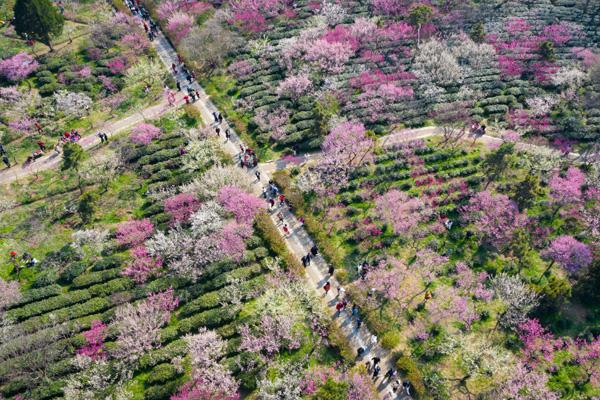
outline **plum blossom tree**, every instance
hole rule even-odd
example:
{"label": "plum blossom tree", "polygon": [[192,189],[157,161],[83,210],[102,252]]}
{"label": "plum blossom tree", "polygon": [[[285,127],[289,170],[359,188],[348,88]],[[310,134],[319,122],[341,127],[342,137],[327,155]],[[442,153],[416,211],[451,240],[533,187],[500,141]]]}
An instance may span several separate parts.
{"label": "plum blossom tree", "polygon": [[252,234],[252,227],[244,223],[230,222],[224,226],[222,232],[220,233],[221,237],[219,245],[224,255],[227,256],[236,261],[242,260],[243,252],[246,249],[245,242]]}
{"label": "plum blossom tree", "polygon": [[418,198],[412,198],[402,191],[396,190],[391,190],[386,193],[375,200],[376,206],[375,211],[378,217],[391,226],[395,234],[400,235],[405,235],[412,238],[414,231],[420,223],[427,221],[432,216],[432,211],[423,201]]}
{"label": "plum blossom tree", "polygon": [[158,138],[160,136],[161,132],[160,128],[148,123],[141,123],[132,129],[130,135],[130,139],[133,143],[146,145],[150,143],[154,139]]}
{"label": "plum blossom tree", "polygon": [[526,221],[526,217],[520,213],[516,204],[505,195],[501,194],[494,195],[487,191],[483,191],[478,193],[470,199],[468,204],[461,209],[461,217],[465,222],[473,224],[476,234],[480,236],[482,240],[497,249],[501,249],[509,244],[515,230],[525,225]]}
{"label": "plum blossom tree", "polygon": [[63,90],[61,90],[54,93],[53,99],[56,110],[63,113],[68,116],[78,118],[87,115],[93,103],[90,97],[83,93],[70,92]]}
{"label": "plum blossom tree", "polygon": [[527,314],[538,304],[536,294],[517,276],[511,276],[505,273],[501,273],[490,279],[491,287],[494,293],[495,298],[499,300],[504,306],[504,309],[497,317],[496,329],[499,325],[512,330],[527,319]]}
{"label": "plum blossom tree", "polygon": [[280,97],[288,97],[293,100],[297,100],[302,96],[308,93],[312,86],[312,83],[310,79],[307,74],[300,74],[296,75],[289,76],[280,83],[276,91]]}
{"label": "plum blossom tree", "polygon": [[196,196],[190,193],[181,193],[164,200],[164,209],[171,217],[171,225],[179,224],[187,222],[190,218],[192,214],[196,212],[200,207],[200,203]]}
{"label": "plum blossom tree", "polygon": [[557,263],[571,274],[575,274],[580,270],[590,265],[592,261],[592,253],[588,246],[572,237],[573,236],[563,235],[554,239],[549,246],[543,253],[543,255],[551,260],[551,261],[544,273],[541,275],[540,279],[546,274],[555,263]]}
{"label": "plum blossom tree", "polygon": [[322,71],[330,73],[338,73],[342,72],[344,64],[353,56],[355,52],[349,44],[341,42],[330,42],[324,39],[319,39],[314,41],[311,45],[304,48],[305,53],[303,59]]}
{"label": "plum blossom tree", "polygon": [[570,204],[579,203],[582,198],[582,187],[585,182],[585,176],[577,167],[570,167],[563,176],[562,174],[556,172],[549,180],[550,194],[556,206],[554,216],[563,207]]}
{"label": "plum blossom tree", "polygon": [[497,390],[496,394],[499,398],[508,399],[531,400],[543,399],[552,400],[557,400],[560,398],[558,394],[550,389],[547,385],[548,381],[548,376],[541,372],[529,368],[522,363],[517,363],[512,372],[510,379],[506,382]]}
{"label": "plum blossom tree", "polygon": [[130,277],[136,283],[141,284],[147,281],[149,277],[157,275],[158,271],[162,266],[162,260],[158,257],[152,257],[144,246],[139,246],[132,249],[131,253],[133,257],[133,259],[122,272],[122,275]]}
{"label": "plum blossom tree", "polygon": [[167,73],[160,61],[154,59],[142,58],[135,64],[127,69],[125,76],[125,80],[128,85],[133,87],[141,85],[151,88],[161,86],[165,79],[166,79]]}
{"label": "plum blossom tree", "polygon": [[150,47],[150,43],[147,37],[140,32],[133,32],[124,35],[121,39],[119,43],[128,49],[136,55],[141,55]]}
{"label": "plum blossom tree", "polygon": [[182,187],[182,192],[196,193],[201,200],[206,200],[215,198],[220,189],[226,186],[230,186],[237,187],[245,191],[250,192],[251,188],[246,175],[240,168],[229,165],[216,165],[195,179],[190,183]]}
{"label": "plum blossom tree", "polygon": [[17,82],[27,77],[38,68],[39,64],[32,56],[24,52],[20,52],[13,56],[0,61],[0,76],[9,81],[13,82]]}
{"label": "plum blossom tree", "polygon": [[72,234],[72,239],[71,246],[81,257],[85,257],[92,260],[100,255],[100,254],[107,244],[107,239],[109,234],[108,230],[96,229],[88,229],[86,230],[78,230]]}
{"label": "plum blossom tree", "polygon": [[149,219],[144,219],[142,220],[131,220],[120,223],[117,227],[116,232],[116,239],[118,244],[123,246],[132,247],[140,245],[147,239],[152,236],[155,227]]}
{"label": "plum blossom tree", "polygon": [[152,294],[146,299],[136,305],[128,304],[116,310],[114,323],[117,330],[117,337],[115,354],[118,358],[128,362],[133,362],[145,352],[154,348],[159,345],[160,335],[160,328],[171,318],[171,313],[177,306],[179,301],[173,294],[173,289],[169,289],[165,291]]}
{"label": "plum blossom tree", "polygon": [[179,9],[179,5],[174,1],[173,1],[167,0],[169,1],[162,2],[157,8],[157,14],[160,20],[168,20],[170,16],[174,14]]}
{"label": "plum blossom tree", "polygon": [[493,292],[487,288],[486,289],[485,283],[488,279],[488,274],[485,272],[481,272],[477,274],[463,262],[460,262],[455,265],[455,273],[454,277],[456,286],[466,295],[471,295],[477,299],[488,301],[493,297]]}
{"label": "plum blossom tree", "polygon": [[193,172],[203,170],[220,162],[222,158],[222,151],[217,139],[211,138],[205,138],[199,140],[195,139],[191,140],[185,148],[185,153],[182,158],[183,167],[186,171]]}
{"label": "plum blossom tree", "polygon": [[179,42],[188,35],[191,29],[194,24],[193,18],[187,14],[182,12],[174,12],[168,19],[167,27],[167,31],[172,35],[177,43]]}
{"label": "plum blossom tree", "polygon": [[222,205],[224,209],[232,213],[238,223],[244,223],[249,224],[260,210],[266,207],[264,201],[255,196],[248,193],[236,187],[226,186],[219,190],[217,197],[218,201]]}
{"label": "plum blossom tree", "polygon": [[104,344],[107,326],[100,320],[92,321],[90,329],[82,333],[86,341],[85,345],[77,350],[77,354],[89,357],[94,360],[105,358],[107,354]]}
{"label": "plum blossom tree", "polygon": [[270,315],[263,315],[255,326],[243,325],[240,329],[241,340],[240,351],[248,351],[262,354],[269,358],[275,355],[282,347],[291,350],[300,347],[301,334],[294,328],[295,318],[289,315],[272,316]]}
{"label": "plum blossom tree", "polygon": [[218,334],[205,328],[200,328],[199,332],[194,335],[189,335],[184,338],[187,344],[192,364],[192,376],[195,381],[202,383],[201,387],[211,393],[217,394],[221,396],[227,395],[234,396],[238,389],[238,384],[232,376],[225,366],[221,365],[218,360],[225,355],[226,342],[222,340]]}

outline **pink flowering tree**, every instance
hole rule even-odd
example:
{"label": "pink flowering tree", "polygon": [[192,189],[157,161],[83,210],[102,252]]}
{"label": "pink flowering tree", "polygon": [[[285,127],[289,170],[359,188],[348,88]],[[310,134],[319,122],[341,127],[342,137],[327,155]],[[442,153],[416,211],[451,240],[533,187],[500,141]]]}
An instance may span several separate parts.
{"label": "pink flowering tree", "polygon": [[548,386],[548,375],[539,371],[533,370],[520,362],[512,369],[510,379],[502,385],[495,393],[498,397],[497,398],[509,399],[532,400],[542,399],[551,400],[560,400],[559,394],[551,390]]}
{"label": "pink flowering tree", "polygon": [[9,81],[13,82],[17,82],[27,77],[38,68],[39,64],[32,56],[24,52],[19,53],[6,59],[0,61],[0,76]]}
{"label": "pink flowering tree", "polygon": [[309,92],[312,87],[312,83],[310,79],[307,74],[300,74],[296,75],[292,75],[281,81],[276,91],[279,96],[284,97],[288,97],[295,101],[299,99],[301,96],[305,95]]}
{"label": "pink flowering tree", "polygon": [[168,18],[167,31],[173,36],[174,40],[178,43],[188,35],[191,29],[194,24],[194,19],[190,16],[182,12],[176,12]]}
{"label": "pink flowering tree", "polygon": [[133,143],[146,145],[150,143],[154,139],[159,137],[161,133],[161,129],[149,123],[141,123],[131,130],[130,139]]}
{"label": "pink flowering tree", "polygon": [[150,43],[148,39],[145,35],[140,32],[133,32],[124,35],[120,40],[120,44],[132,52],[136,55],[142,54],[150,47]]}
{"label": "pink flowering tree", "polygon": [[77,350],[77,354],[89,357],[94,360],[105,358],[107,354],[104,343],[106,336],[106,332],[107,326],[100,320],[92,321],[90,329],[82,333],[87,344]]}
{"label": "pink flowering tree", "polygon": [[114,323],[117,330],[117,338],[116,343],[115,356],[126,361],[133,362],[146,352],[157,347],[160,343],[160,328],[170,320],[172,311],[176,308],[179,302],[177,297],[174,297],[173,288],[165,291],[152,294],[146,299],[136,305],[128,304],[116,310]]}
{"label": "pink flowering tree", "polygon": [[488,274],[485,272],[476,273],[463,262],[460,262],[455,265],[455,274],[453,277],[455,280],[455,284],[460,291],[465,295],[469,295],[479,300],[488,301],[493,297],[493,292],[487,288],[485,284],[488,279]]}
{"label": "pink flowering tree", "polygon": [[169,400],[239,400],[240,396],[236,393],[234,394],[223,392],[216,392],[206,388],[203,380],[199,379],[196,379],[183,385],[176,394],[171,396]]}
{"label": "pink flowering tree", "polygon": [[201,203],[194,194],[188,193],[183,193],[167,198],[164,202],[164,209],[171,217],[171,225],[181,224],[187,222],[190,218],[200,207]]}
{"label": "pink flowering tree", "polygon": [[153,234],[154,226],[149,219],[144,219],[142,220],[131,220],[120,223],[117,227],[116,232],[116,239],[119,245],[130,247],[137,246],[141,244]]}
{"label": "pink flowering tree", "polygon": [[128,66],[126,58],[122,57],[115,57],[107,62],[107,66],[113,75],[118,75],[123,74],[128,67]]}
{"label": "pink flowering tree", "polygon": [[540,278],[547,273],[554,264],[557,263],[571,274],[575,274],[580,270],[590,265],[592,261],[592,254],[588,246],[580,242],[571,236],[565,235],[555,238],[550,245],[542,254],[551,261],[547,268]]}
{"label": "pink flowering tree", "polygon": [[252,229],[250,225],[244,223],[230,222],[224,226],[220,234],[221,237],[219,245],[224,255],[227,256],[236,261],[240,261],[243,255],[243,253],[246,247],[245,242],[252,234]]}
{"label": "pink flowering tree", "polygon": [[351,44],[337,41],[329,41],[325,39],[318,39],[305,48],[305,53],[302,60],[309,62],[316,68],[329,73],[339,73],[343,71],[343,67],[355,53],[355,51]]}
{"label": "pink flowering tree", "polygon": [[571,204],[578,204],[582,198],[582,187],[585,182],[585,176],[577,167],[570,167],[563,176],[559,173],[557,173],[552,176],[549,182],[550,191],[550,195],[556,207],[553,216],[555,216],[562,207]]}
{"label": "pink flowering tree", "polygon": [[218,201],[223,207],[225,209],[233,214],[238,223],[247,224],[251,223],[258,212],[265,208],[265,204],[264,201],[255,196],[248,193],[243,190],[233,186],[225,186],[219,190],[217,197]]}
{"label": "pink flowering tree", "polygon": [[157,14],[160,20],[167,20],[179,9],[179,5],[174,1],[172,1],[168,0],[168,1],[163,2],[158,6],[157,10]]}
{"label": "pink flowering tree", "polygon": [[334,160],[338,163],[349,168],[361,166],[368,162],[372,161],[375,144],[373,140],[367,134],[364,125],[358,122],[345,122],[334,127],[326,137],[322,145],[323,154],[324,158],[329,158]]}
{"label": "pink flowering tree", "polygon": [[420,223],[425,222],[432,216],[432,210],[423,201],[416,197],[412,198],[402,191],[396,190],[391,190],[376,199],[375,202],[376,206],[375,211],[376,215],[387,224],[391,226],[395,234],[406,236],[410,238],[414,237],[414,233]]}
{"label": "pink flowering tree", "polygon": [[492,194],[488,191],[483,191],[478,193],[472,197],[467,205],[461,208],[461,217],[464,222],[472,224],[476,234],[485,242],[498,250],[503,248],[508,245],[512,238],[515,230],[526,225],[526,216],[520,213],[516,204],[505,195],[501,194]]}
{"label": "pink flowering tree", "polygon": [[135,283],[142,284],[148,280],[152,276],[156,276],[162,265],[162,259],[158,256],[151,256],[148,251],[144,246],[139,246],[134,248],[131,252],[133,259],[122,272],[122,275],[130,277]]}

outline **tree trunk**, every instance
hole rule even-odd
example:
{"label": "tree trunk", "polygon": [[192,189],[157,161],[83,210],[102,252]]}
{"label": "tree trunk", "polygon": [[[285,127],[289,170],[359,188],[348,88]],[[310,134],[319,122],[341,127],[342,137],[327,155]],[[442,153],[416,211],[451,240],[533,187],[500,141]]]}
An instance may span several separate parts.
{"label": "tree trunk", "polygon": [[541,282],[541,280],[551,268],[554,264],[555,262],[554,260],[550,262],[550,263],[546,269],[540,276],[536,282],[537,283]]}

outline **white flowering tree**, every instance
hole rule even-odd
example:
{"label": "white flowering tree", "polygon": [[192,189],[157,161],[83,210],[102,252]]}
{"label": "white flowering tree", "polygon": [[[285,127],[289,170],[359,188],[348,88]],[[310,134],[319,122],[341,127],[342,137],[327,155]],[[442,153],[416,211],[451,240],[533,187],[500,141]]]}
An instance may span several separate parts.
{"label": "white flowering tree", "polygon": [[70,92],[65,90],[61,90],[54,93],[53,98],[56,111],[61,112],[70,117],[80,118],[88,114],[92,106],[92,99],[84,93]]}

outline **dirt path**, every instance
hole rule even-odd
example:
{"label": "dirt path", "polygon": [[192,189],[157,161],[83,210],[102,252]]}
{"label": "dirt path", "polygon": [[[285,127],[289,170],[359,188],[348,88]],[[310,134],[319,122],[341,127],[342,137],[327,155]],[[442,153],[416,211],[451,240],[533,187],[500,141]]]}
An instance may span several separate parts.
{"label": "dirt path", "polygon": [[[361,347],[366,350],[362,360],[364,362],[376,356],[381,358],[381,372],[377,383],[381,398],[391,391],[391,385],[381,383],[383,375],[392,366],[393,362],[390,351],[385,350],[377,343],[371,344],[372,335],[363,323],[360,329],[356,329],[356,323],[349,310],[337,315],[335,309],[337,289],[340,285],[335,278],[330,278],[327,272],[330,267],[319,254],[306,269],[306,279],[309,284],[327,305],[327,309],[333,319],[335,319],[356,355],[357,350]],[[304,228],[287,208],[283,207],[271,211],[271,219],[281,227],[276,215],[280,210],[284,216],[284,223],[288,225],[290,230],[290,235],[286,236],[280,232],[288,247],[298,259],[307,254],[314,243]],[[194,103],[195,107],[199,110],[204,121],[216,128],[212,112],[219,112],[201,87],[195,82],[189,85],[180,71],[174,75],[181,82],[184,93],[189,86],[200,93],[200,100]],[[234,131],[234,127],[225,120],[220,124],[223,149],[239,164],[240,144],[246,149],[246,146]],[[247,171],[248,178],[252,183],[254,193],[260,196],[264,185],[269,181],[272,170],[261,164],[256,168]],[[178,65],[177,54],[161,32],[155,40],[158,55],[170,70],[173,63]],[[326,297],[322,288],[328,279],[333,288]],[[226,141],[223,134],[227,128],[231,130],[231,140]],[[392,398],[397,399],[409,399],[408,394]],[[255,173],[260,170],[261,180],[256,180]]]}
{"label": "dirt path", "polygon": [[[28,165],[14,165],[10,168],[5,168],[0,171],[0,184],[6,184],[23,177],[48,169],[57,167],[63,158],[52,150],[48,150],[45,156],[40,158]],[[148,107],[129,116],[104,126],[98,128],[95,130],[104,132],[110,137],[120,132],[148,119],[153,119],[173,110],[168,104],[166,100],[162,100],[161,102],[153,106]],[[100,139],[94,134],[82,138],[79,142],[83,149],[88,150],[100,144]],[[176,106],[183,104],[182,95],[178,95]]]}

